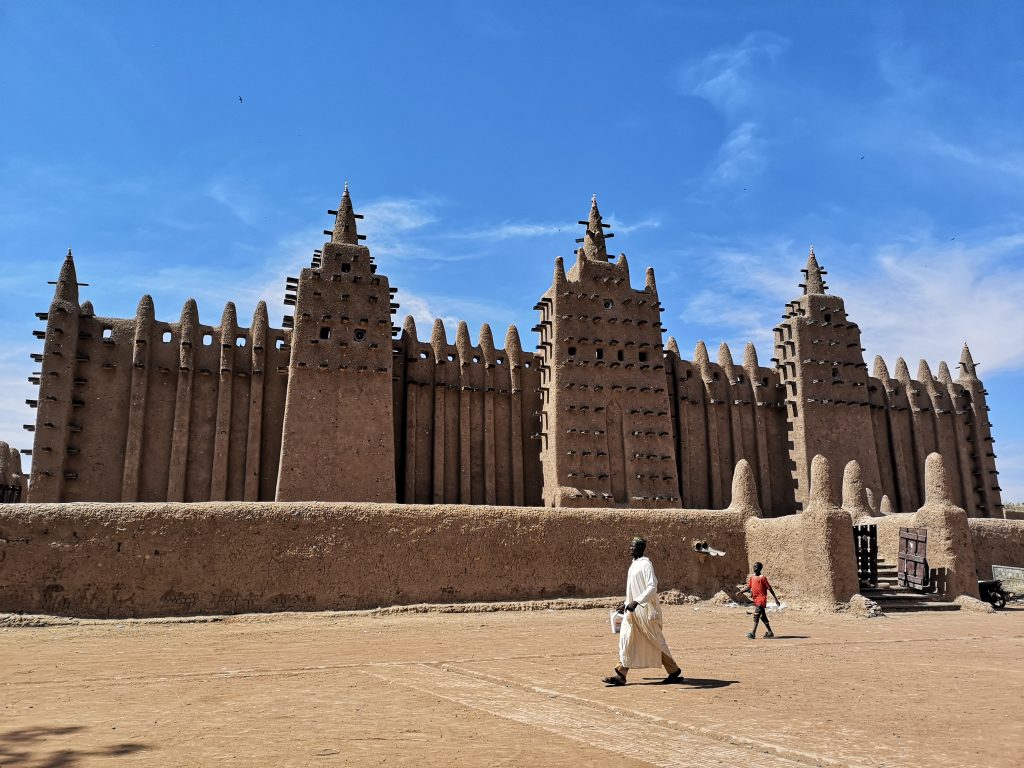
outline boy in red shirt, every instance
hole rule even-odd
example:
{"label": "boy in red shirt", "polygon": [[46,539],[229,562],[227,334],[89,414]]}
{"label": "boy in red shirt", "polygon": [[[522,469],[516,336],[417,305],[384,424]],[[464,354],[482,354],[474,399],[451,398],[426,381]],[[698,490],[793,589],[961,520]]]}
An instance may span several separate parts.
{"label": "boy in red shirt", "polygon": [[764,623],[766,632],[762,637],[769,639],[774,637],[766,613],[766,605],[768,592],[779,606],[780,602],[767,578],[761,574],[764,565],[760,562],[756,562],[753,567],[754,574],[748,578],[746,585],[740,588],[741,593],[749,593],[755,606],[754,615],[754,626],[752,631],[747,634],[747,638],[754,639],[759,621]]}

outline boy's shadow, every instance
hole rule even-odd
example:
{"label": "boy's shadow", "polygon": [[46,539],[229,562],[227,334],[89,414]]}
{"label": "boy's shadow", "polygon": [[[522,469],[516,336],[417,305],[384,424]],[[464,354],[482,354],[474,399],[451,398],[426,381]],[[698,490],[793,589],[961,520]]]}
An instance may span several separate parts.
{"label": "boy's shadow", "polygon": [[667,685],[684,686],[699,689],[713,689],[726,687],[739,682],[735,680],[723,680],[711,678],[699,678],[685,677],[681,680],[675,681],[671,683],[664,683],[662,678],[643,678],[645,682],[639,684],[644,685]]}

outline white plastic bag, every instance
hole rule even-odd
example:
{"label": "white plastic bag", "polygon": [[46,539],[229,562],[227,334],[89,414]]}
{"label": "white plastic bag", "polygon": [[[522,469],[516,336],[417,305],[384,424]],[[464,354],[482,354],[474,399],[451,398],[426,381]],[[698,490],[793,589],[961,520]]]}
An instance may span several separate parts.
{"label": "white plastic bag", "polygon": [[624,618],[624,614],[614,609],[610,611],[610,620],[611,630],[613,634],[618,634],[621,629],[621,624]]}

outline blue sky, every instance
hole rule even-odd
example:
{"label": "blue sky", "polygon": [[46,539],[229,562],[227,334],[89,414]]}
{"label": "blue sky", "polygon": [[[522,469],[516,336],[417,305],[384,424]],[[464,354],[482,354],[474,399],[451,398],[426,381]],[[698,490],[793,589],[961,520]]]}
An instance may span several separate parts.
{"label": "blue sky", "polygon": [[756,342],[763,365],[771,357],[770,334],[785,301],[795,296],[809,243],[862,331],[867,358],[904,356],[914,372],[919,358],[955,363],[966,338],[990,393],[1004,499],[1024,501],[1024,145],[1024,7],[1014,3],[640,3],[328,2],[256,3],[0,2],[0,322],[0,438],[27,447],[29,408],[33,312],[46,309],[63,253],[72,245],[85,293],[102,316],[131,316],[141,293],[152,293],[160,319],[176,320],[187,296],[197,297],[203,322],[216,324],[228,299],[246,319],[260,297],[269,300],[273,323],[280,323],[283,279],[310,258],[347,179],[377,261],[425,336],[432,316],[444,317],[452,338],[456,319],[491,323],[500,339],[511,322],[529,339],[533,304],[549,284],[555,255],[571,256],[593,192],[642,286],[644,266],[655,266],[667,329],[687,351],[698,341]]}

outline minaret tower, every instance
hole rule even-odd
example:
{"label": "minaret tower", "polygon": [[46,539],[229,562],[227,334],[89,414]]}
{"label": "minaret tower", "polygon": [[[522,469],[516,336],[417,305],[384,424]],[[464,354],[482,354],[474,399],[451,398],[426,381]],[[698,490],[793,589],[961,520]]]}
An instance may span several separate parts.
{"label": "minaret tower", "polygon": [[347,185],[335,217],[331,238],[294,283],[294,317],[280,469],[276,496],[279,501],[311,500],[392,502],[396,501],[392,373],[392,315],[398,305],[392,303],[388,278],[377,273],[369,249],[359,243],[365,236],[359,235]]}
{"label": "minaret tower", "polygon": [[[810,467],[813,456],[824,455],[832,466],[844,467],[851,459],[860,463],[864,485],[880,494],[880,478],[870,411],[867,368],[864,361],[859,326],[848,320],[842,298],[826,294],[825,271],[818,264],[812,245],[804,273],[803,295],[787,304],[783,322],[775,328],[776,365],[785,388],[791,459],[796,502],[805,508],[809,499]],[[841,472],[832,477],[834,495],[838,499],[841,489]]]}
{"label": "minaret tower", "polygon": [[79,302],[79,285],[72,253],[70,248],[62,265],[48,312],[38,316],[46,321],[46,330],[41,335],[44,341],[44,348],[41,354],[32,354],[33,360],[40,363],[38,400],[28,401],[29,405],[37,408],[29,498],[34,503],[58,502],[62,500],[65,480],[69,479],[66,465],[69,434],[77,429],[73,416],[74,384],[81,309]]}
{"label": "minaret tower", "polygon": [[605,241],[613,236],[602,221],[595,196],[588,218],[575,263],[566,275],[562,258],[556,259],[554,281],[537,306],[542,315],[539,326],[543,400],[541,446],[544,477],[544,501],[547,506],[679,507],[680,500],[662,343],[661,310],[652,268],[647,270],[645,288],[633,290],[625,255],[610,263]]}
{"label": "minaret tower", "polygon": [[958,381],[966,395],[962,410],[967,413],[969,434],[972,482],[974,494],[973,507],[968,514],[986,517],[1004,518],[1004,512],[995,461],[994,442],[991,432],[992,425],[988,416],[989,408],[986,401],[987,391],[977,375],[977,366],[965,341],[962,351],[959,367],[960,371]]}

